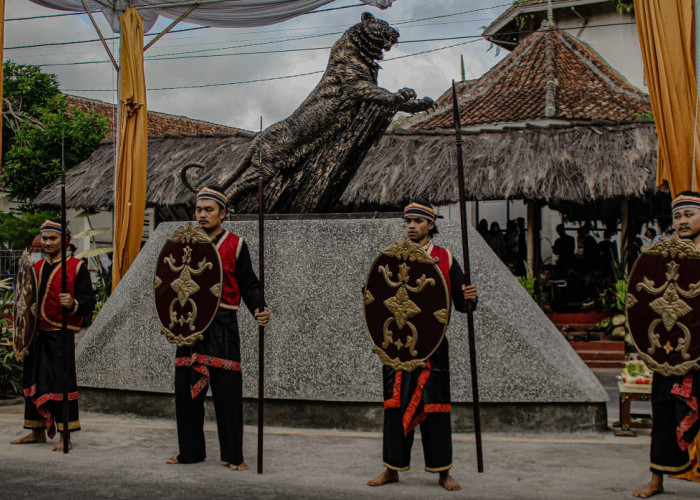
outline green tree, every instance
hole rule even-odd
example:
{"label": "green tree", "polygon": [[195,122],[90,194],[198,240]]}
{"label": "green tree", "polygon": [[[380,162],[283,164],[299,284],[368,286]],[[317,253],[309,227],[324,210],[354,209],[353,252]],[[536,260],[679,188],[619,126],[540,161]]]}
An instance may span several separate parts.
{"label": "green tree", "polygon": [[52,211],[42,211],[34,213],[22,213],[17,216],[10,213],[0,212],[0,246],[4,248],[10,248],[21,249],[30,247],[33,239],[39,233],[41,225],[45,220],[50,219],[57,220],[58,213]]}
{"label": "green tree", "polygon": [[31,200],[47,185],[60,176],[62,137],[65,137],[65,166],[68,170],[89,157],[109,131],[109,119],[93,112],[85,113],[68,105],[64,95],[60,92],[56,75],[43,73],[38,67],[17,64],[7,60],[4,64],[3,85],[4,90],[3,137],[3,167],[0,179],[12,199],[23,204],[25,209],[31,210]]}

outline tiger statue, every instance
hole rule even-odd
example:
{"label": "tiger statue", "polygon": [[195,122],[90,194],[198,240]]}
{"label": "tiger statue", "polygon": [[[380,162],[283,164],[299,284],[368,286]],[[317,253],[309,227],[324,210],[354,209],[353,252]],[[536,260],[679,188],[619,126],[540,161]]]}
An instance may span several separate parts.
{"label": "tiger statue", "polygon": [[[327,67],[320,81],[311,93],[289,117],[270,126],[256,136],[243,159],[220,187],[226,192],[230,200],[239,200],[256,189],[261,171],[266,185],[274,176],[285,177],[314,163],[313,159],[326,149],[335,147],[334,143],[348,140],[348,129],[362,112],[372,109],[375,116],[382,115],[377,124],[365,118],[360,126],[373,129],[353,133],[366,139],[372,135],[372,145],[383,134],[397,111],[413,113],[432,109],[436,105],[430,97],[417,98],[414,89],[403,88],[394,93],[377,85],[380,66],[377,61],[398,42],[399,32],[384,21],[365,11],[361,17],[361,22],[349,28],[332,47]],[[362,154],[349,154],[349,164],[332,166],[337,174],[349,181],[348,173],[354,173],[367,151]],[[194,191],[187,180],[187,169],[198,165],[190,165],[181,171],[181,179],[189,189]],[[285,191],[283,178],[278,178],[276,184],[278,190]],[[338,151],[331,156],[337,160]],[[277,206],[278,211],[285,211],[283,207]],[[338,182],[333,182],[337,192]]]}

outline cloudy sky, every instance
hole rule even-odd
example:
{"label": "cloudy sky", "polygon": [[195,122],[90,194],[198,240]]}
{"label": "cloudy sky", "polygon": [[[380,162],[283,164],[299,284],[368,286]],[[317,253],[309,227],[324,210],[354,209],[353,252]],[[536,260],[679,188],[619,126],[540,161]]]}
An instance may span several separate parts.
{"label": "cloudy sky", "polygon": [[[263,28],[218,29],[208,28],[168,34],[146,52],[146,80],[149,109],[248,129],[257,130],[261,115],[266,125],[287,117],[312,90],[320,78],[319,74],[251,83],[231,83],[288,76],[324,70],[331,45],[347,27],[358,22],[364,9],[394,25],[401,33],[400,44],[387,54],[379,78],[379,84],[393,92],[402,87],[413,87],[420,96],[426,95],[436,98],[448,87],[452,79],[460,79],[460,55],[464,55],[467,79],[479,77],[503,57],[504,53],[480,38],[411,42],[431,38],[444,38],[477,35],[510,4],[510,0],[395,0],[393,7],[383,11],[361,5],[355,0],[339,0],[321,9],[349,7],[304,15],[286,22]],[[96,33],[86,15],[17,20],[11,19],[41,16],[54,16],[61,12],[41,7],[27,0],[6,0],[5,58],[24,64],[44,65],[43,70],[57,75],[62,89],[67,93],[116,103],[116,75],[100,42],[61,44],[96,39]],[[248,55],[230,55],[239,52],[286,50],[303,48],[316,50]],[[104,36],[114,36],[101,14],[95,14]],[[154,33],[169,24],[169,20],[161,19],[149,33]],[[118,58],[118,41],[113,40],[108,42]],[[181,30],[194,27],[182,22],[176,29]],[[158,56],[170,58],[159,61],[147,59]],[[40,45],[28,48],[14,48],[27,45]]]}

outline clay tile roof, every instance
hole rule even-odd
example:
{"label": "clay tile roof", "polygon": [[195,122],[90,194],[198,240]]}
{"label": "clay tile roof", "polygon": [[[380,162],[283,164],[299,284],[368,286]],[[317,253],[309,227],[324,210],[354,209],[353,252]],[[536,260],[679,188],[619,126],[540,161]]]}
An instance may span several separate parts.
{"label": "clay tile roof", "polygon": [[[528,121],[541,119],[566,120],[631,120],[651,112],[648,96],[630,84],[592,49],[568,33],[551,26],[540,28],[479,79],[458,83],[458,97],[462,126]],[[451,87],[437,101],[438,108],[432,113],[422,113],[400,123],[396,129],[411,130],[427,130],[453,127]],[[549,102],[550,110],[545,109]]]}
{"label": "clay tile roof", "polygon": [[[181,135],[212,135],[219,134],[232,136],[249,135],[248,131],[241,129],[175,115],[151,111],[148,111],[148,136]],[[68,104],[84,112],[94,112],[105,116],[110,119],[110,132],[106,138],[113,139],[113,131],[116,130],[115,124],[117,117],[117,110],[115,105],[105,102],[66,94]]]}

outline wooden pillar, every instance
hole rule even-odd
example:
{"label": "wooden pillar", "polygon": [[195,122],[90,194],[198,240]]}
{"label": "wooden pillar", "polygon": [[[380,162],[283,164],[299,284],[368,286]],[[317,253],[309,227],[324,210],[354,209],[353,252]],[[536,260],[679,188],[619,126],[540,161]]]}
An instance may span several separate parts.
{"label": "wooden pillar", "polygon": [[541,206],[534,201],[528,200],[527,203],[527,261],[530,267],[534,270],[541,262],[541,243],[540,239],[541,225]]}
{"label": "wooden pillar", "polygon": [[621,226],[620,230],[621,240],[621,254],[619,255],[623,256],[627,250],[629,243],[630,239],[629,230],[629,203],[627,199],[622,199],[620,206],[620,222]]}
{"label": "wooden pillar", "polygon": [[534,205],[531,201],[527,201],[527,261],[530,268],[534,269],[535,255],[535,241],[534,237],[535,233],[534,224],[534,215],[535,209]]}
{"label": "wooden pillar", "polygon": [[471,204],[470,217],[470,222],[472,226],[476,228],[478,223],[478,201],[472,201],[470,202],[466,202]]}

